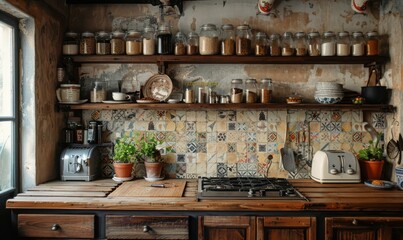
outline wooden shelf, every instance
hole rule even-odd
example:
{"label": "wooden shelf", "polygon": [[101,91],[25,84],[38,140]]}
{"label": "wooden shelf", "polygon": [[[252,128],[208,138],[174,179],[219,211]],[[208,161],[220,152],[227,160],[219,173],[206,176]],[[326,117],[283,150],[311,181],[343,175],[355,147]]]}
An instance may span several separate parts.
{"label": "wooden shelf", "polygon": [[258,103],[254,104],[248,104],[244,103],[238,104],[190,104],[182,103],[170,104],[166,103],[144,104],[132,103],[116,104],[94,103],[84,103],[86,104],[70,105],[60,105],[60,108],[66,110],[111,110],[134,109],[164,110],[268,110],[270,109],[275,110],[279,109],[294,110],[302,109],[309,110],[358,110],[367,111],[388,112],[392,112],[396,109],[392,105],[376,104],[364,104],[360,105],[350,104],[317,104],[313,103],[293,104],[280,103],[266,104],[262,104]]}

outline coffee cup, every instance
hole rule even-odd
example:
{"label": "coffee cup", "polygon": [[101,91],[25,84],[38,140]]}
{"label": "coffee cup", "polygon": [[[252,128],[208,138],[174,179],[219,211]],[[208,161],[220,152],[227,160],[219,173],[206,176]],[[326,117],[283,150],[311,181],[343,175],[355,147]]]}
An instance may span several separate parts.
{"label": "coffee cup", "polygon": [[112,95],[113,100],[118,101],[122,101],[127,100],[131,97],[129,96],[125,93],[119,92],[113,92]]}
{"label": "coffee cup", "polygon": [[80,84],[61,84],[59,88],[56,91],[56,95],[59,102],[78,102],[80,99]]}

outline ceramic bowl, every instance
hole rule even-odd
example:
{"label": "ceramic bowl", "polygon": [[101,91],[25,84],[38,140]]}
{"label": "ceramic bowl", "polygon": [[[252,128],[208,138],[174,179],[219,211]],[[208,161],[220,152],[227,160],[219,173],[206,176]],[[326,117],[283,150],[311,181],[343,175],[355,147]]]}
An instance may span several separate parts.
{"label": "ceramic bowl", "polygon": [[396,167],[395,171],[396,175],[396,179],[397,185],[402,191],[403,189],[403,167]]}
{"label": "ceramic bowl", "polygon": [[315,94],[315,99],[318,103],[325,104],[334,104],[339,102],[344,98],[341,96],[342,97],[338,96],[316,96]]}
{"label": "ceramic bowl", "polygon": [[338,83],[330,82],[317,82],[316,85],[315,84],[317,90],[341,90],[343,89],[343,85]]}

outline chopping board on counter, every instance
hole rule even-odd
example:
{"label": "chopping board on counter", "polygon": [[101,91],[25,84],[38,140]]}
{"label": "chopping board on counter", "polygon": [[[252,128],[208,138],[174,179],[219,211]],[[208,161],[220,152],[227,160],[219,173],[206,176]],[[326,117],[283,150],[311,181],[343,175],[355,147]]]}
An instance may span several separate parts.
{"label": "chopping board on counter", "polygon": [[[108,196],[109,198],[122,197],[182,197],[186,186],[186,180],[180,179],[169,179],[165,180],[153,182],[149,182],[144,180],[138,180],[130,181],[122,183],[119,187]],[[150,185],[158,185],[162,183],[165,187],[164,188],[158,187],[153,187]]]}

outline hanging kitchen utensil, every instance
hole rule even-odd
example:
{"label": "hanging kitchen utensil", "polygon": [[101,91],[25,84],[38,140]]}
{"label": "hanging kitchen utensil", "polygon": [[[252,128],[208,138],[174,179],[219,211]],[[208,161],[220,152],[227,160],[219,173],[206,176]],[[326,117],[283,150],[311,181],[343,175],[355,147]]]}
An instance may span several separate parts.
{"label": "hanging kitchen utensil", "polygon": [[402,154],[401,153],[403,150],[403,138],[401,134],[399,134],[399,136],[398,143],[400,156],[397,162],[398,165],[400,165],[401,161]]}
{"label": "hanging kitchen utensil", "polygon": [[286,130],[284,147],[280,149],[281,157],[282,164],[283,168],[289,172],[294,172],[296,169],[295,159],[294,152],[290,146],[289,147],[288,138],[288,121],[286,124]]}
{"label": "hanging kitchen utensil", "polygon": [[378,135],[374,127],[372,127],[369,123],[365,123],[364,128],[371,136],[373,142],[377,142],[378,140]]}
{"label": "hanging kitchen utensil", "polygon": [[395,123],[399,123],[394,119],[391,125],[391,138],[390,140],[387,144],[386,151],[387,149],[387,154],[389,158],[394,159],[400,154],[400,148],[397,141],[395,139],[394,141],[393,128],[395,124]]}

